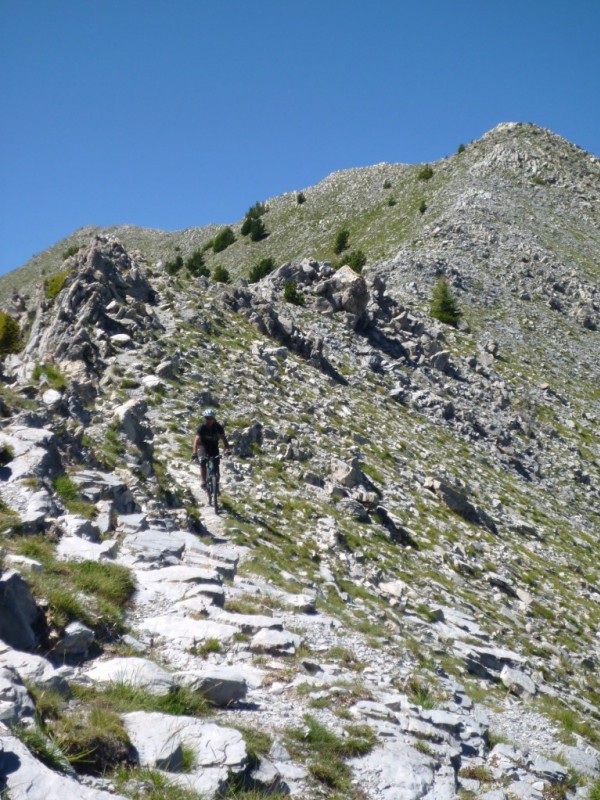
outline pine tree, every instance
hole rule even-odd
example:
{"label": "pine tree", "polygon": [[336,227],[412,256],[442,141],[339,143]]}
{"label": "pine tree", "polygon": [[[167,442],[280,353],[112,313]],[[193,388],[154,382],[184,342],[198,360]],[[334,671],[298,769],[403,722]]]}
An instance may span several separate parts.
{"label": "pine tree", "polygon": [[455,327],[461,318],[462,314],[444,276],[440,276],[434,288],[431,302],[430,311],[432,317],[444,323]]}

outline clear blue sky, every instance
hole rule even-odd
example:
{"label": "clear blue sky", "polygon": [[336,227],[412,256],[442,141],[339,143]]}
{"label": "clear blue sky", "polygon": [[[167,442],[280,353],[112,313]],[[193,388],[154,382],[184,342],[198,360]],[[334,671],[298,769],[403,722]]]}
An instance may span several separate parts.
{"label": "clear blue sky", "polygon": [[504,121],[535,122],[600,155],[600,2],[593,0],[261,0],[0,0],[0,273],[23,265],[29,258],[84,225],[134,224],[171,230],[239,220],[255,201],[311,186],[335,170],[385,161],[412,163],[437,160]]}

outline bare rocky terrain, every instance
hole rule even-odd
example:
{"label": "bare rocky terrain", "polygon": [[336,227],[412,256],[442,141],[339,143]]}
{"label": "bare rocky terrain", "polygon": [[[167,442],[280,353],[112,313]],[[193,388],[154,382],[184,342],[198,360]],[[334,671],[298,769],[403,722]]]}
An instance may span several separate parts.
{"label": "bare rocky terrain", "polygon": [[[416,166],[384,164],[334,174],[316,186],[268,200],[259,211],[266,230],[255,242],[232,224],[233,243],[218,251],[218,226],[172,233],[132,228],[83,229],[0,281],[5,310],[19,323],[23,346],[3,357],[1,386],[0,795],[4,800],[48,798],[337,798],[341,800],[600,798],[600,443],[600,331],[600,163],[596,157],[536,126],[505,123],[440,163]],[[209,509],[190,455],[194,432],[205,406],[215,406],[233,447],[222,463],[221,514]],[[438,277],[444,276],[463,315],[456,328],[431,317],[430,301]],[[268,257],[274,269],[250,283],[251,268]],[[359,273],[343,263],[359,250],[367,261]],[[207,276],[186,265],[199,249]],[[347,248],[336,254],[333,243],[347,230]]]}

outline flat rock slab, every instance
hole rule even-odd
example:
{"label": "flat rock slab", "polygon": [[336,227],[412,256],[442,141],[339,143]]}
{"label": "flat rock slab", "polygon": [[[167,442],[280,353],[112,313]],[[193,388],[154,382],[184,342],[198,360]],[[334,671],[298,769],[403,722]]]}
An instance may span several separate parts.
{"label": "flat rock slab", "polygon": [[453,652],[457,655],[462,656],[469,671],[484,678],[490,678],[490,673],[500,673],[505,666],[516,668],[527,664],[527,659],[519,654],[506,648],[480,647],[460,641],[455,641],[452,646]]}
{"label": "flat rock slab", "polygon": [[0,481],[10,483],[27,477],[49,475],[57,471],[60,465],[60,460],[56,446],[56,437],[53,431],[45,428],[31,428],[23,426],[9,426],[0,433],[0,446],[11,448],[15,457],[6,465],[0,468]]}
{"label": "flat rock slab", "polygon": [[[379,789],[378,797],[384,800],[417,800],[424,797],[435,797],[444,795],[433,794],[435,785],[438,781],[437,764],[428,756],[399,740],[391,740],[362,758],[353,759],[348,762],[361,786],[368,788],[373,780]],[[452,793],[449,798],[454,796],[454,779],[452,770]]]}
{"label": "flat rock slab", "polygon": [[67,668],[57,669],[43,657],[12,649],[0,641],[0,667],[8,667],[14,669],[22,681],[31,683],[42,688],[54,689],[68,696],[69,692],[66,676],[71,677],[72,671]]}
{"label": "flat rock slab", "polygon": [[302,637],[285,630],[281,631],[265,629],[261,629],[253,638],[250,644],[250,648],[253,652],[290,655],[294,655],[302,642]]}
{"label": "flat rock slab", "polygon": [[115,558],[118,548],[118,541],[114,539],[107,540],[97,543],[89,541],[73,536],[63,536],[59,542],[57,548],[57,557],[62,560],[71,561],[94,561],[111,560]]}
{"label": "flat rock slab", "polygon": [[175,602],[197,595],[196,587],[211,585],[221,591],[220,577],[216,571],[176,565],[175,566],[149,570],[136,570],[137,593],[135,597],[138,604],[143,605],[154,601],[159,598],[163,598],[171,602]]}
{"label": "flat rock slab", "polygon": [[64,800],[126,800],[125,796],[90,788],[82,784],[74,777],[59,774],[51,770],[35,758],[21,741],[10,733],[7,727],[0,724],[0,774],[3,778],[3,785],[10,800]]}
{"label": "flat rock slab", "polygon": [[172,615],[161,615],[148,618],[141,623],[141,628],[145,631],[160,638],[164,642],[175,644],[184,649],[188,649],[208,639],[216,639],[221,642],[229,642],[238,631],[237,627],[205,620],[200,620]]}
{"label": "flat rock slab", "polygon": [[122,562],[128,565],[150,563],[164,564],[167,560],[180,559],[185,549],[185,539],[173,532],[149,528],[149,529],[124,536],[122,547]]}
{"label": "flat rock slab", "polygon": [[284,605],[289,609],[301,613],[312,614],[316,612],[316,598],[310,595],[304,594],[296,594],[294,595],[285,595],[283,598]]}
{"label": "flat rock slab", "polygon": [[122,684],[134,687],[143,687],[151,693],[159,696],[166,695],[176,687],[176,683],[172,675],[150,660],[137,657],[129,657],[127,658],[117,658],[96,663],[94,667],[84,673],[84,676],[94,683],[99,685]]}
{"label": "flat rock slab", "polygon": [[223,707],[245,698],[248,690],[248,686],[241,667],[229,666],[210,666],[191,672],[181,672],[174,675],[178,683],[200,693],[215,705]]}
{"label": "flat rock slab", "polygon": [[184,746],[194,752],[194,768],[189,774],[168,776],[180,785],[200,793],[204,797],[213,797],[217,791],[225,787],[229,774],[238,774],[243,771],[247,762],[247,751],[242,735],[237,730],[202,721],[193,717],[167,715],[154,712],[133,712],[123,716],[124,724],[141,765],[175,772],[181,767]]}
{"label": "flat rock slab", "polygon": [[279,631],[283,631],[284,626],[283,620],[264,615],[244,614],[238,614],[219,609],[213,609],[209,615],[213,621],[234,625],[243,633],[253,635],[264,629],[270,629]]}

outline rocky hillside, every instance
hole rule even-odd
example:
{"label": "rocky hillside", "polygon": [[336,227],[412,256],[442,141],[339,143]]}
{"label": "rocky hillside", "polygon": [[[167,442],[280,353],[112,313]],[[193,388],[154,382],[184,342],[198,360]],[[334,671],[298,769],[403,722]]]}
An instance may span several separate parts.
{"label": "rocky hillside", "polygon": [[[266,229],[256,242],[233,225],[234,242],[215,249],[218,227],[170,234],[129,228],[79,231],[5,279],[6,309],[21,325],[23,348],[4,357],[1,388],[0,795],[4,798],[320,798],[388,800],[600,798],[600,533],[599,353],[600,164],[596,158],[535,125],[503,125],[440,163],[416,167],[386,164],[334,174],[319,185],[268,201],[254,212]],[[190,452],[194,433],[205,405],[216,407],[232,445],[232,457],[222,461],[221,515],[208,508]],[[455,328],[430,316],[430,300],[437,277],[445,276],[463,316]],[[277,268],[250,284],[250,268],[268,257]],[[343,264],[360,250],[367,260],[360,273]],[[186,265],[202,249],[203,269]]]}

